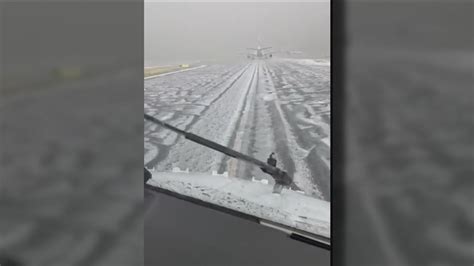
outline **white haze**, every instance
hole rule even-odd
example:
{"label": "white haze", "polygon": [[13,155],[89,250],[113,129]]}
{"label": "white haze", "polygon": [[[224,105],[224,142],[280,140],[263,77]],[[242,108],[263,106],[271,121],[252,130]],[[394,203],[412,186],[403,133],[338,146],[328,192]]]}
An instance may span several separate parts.
{"label": "white haze", "polygon": [[303,2],[297,3],[285,2],[249,2],[219,3],[215,2],[201,3],[192,2],[182,3],[160,2],[145,2],[145,65],[162,65],[191,62],[201,60],[239,59],[245,57],[246,47],[267,46],[272,46],[274,50],[285,50],[302,51],[307,58],[329,58],[330,52],[330,2]]}

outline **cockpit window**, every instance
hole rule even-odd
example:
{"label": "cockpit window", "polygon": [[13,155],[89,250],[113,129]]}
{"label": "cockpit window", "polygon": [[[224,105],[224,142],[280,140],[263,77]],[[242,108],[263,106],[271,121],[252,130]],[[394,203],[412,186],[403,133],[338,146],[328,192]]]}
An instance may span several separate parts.
{"label": "cockpit window", "polygon": [[[317,38],[323,48],[317,51],[310,49],[300,50],[306,39],[289,38],[287,42],[275,40],[262,24],[260,36],[254,40],[255,45],[245,44],[236,51],[232,51],[233,56],[221,57],[222,50],[214,51],[208,47],[217,47],[218,41],[206,42],[206,38],[198,36],[199,27],[195,28],[194,40],[187,43],[186,54],[165,53],[166,47],[157,42],[154,46],[145,47],[145,58],[148,65],[145,69],[144,111],[145,115],[145,167],[148,174],[145,179],[146,185],[159,191],[173,194],[254,218],[259,221],[288,231],[304,234],[329,242],[330,234],[330,75],[329,38]],[[289,30],[294,25],[295,35],[302,34],[299,30],[306,21],[301,6],[287,5],[301,13],[301,17],[295,16],[287,26]],[[225,27],[227,31],[214,35],[218,39],[235,39],[233,28],[242,26],[237,23]],[[323,12],[329,12],[329,5],[313,3]],[[153,57],[158,46],[162,48],[160,55]],[[178,50],[183,47],[181,42],[172,47]],[[242,9],[253,7],[240,3]],[[172,43],[172,39],[159,42]],[[223,12],[231,11],[223,7]]]}

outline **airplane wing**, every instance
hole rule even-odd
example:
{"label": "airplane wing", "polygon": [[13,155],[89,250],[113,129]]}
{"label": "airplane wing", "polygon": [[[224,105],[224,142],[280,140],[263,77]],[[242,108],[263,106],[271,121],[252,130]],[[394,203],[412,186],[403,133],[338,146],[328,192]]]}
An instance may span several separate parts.
{"label": "airplane wing", "polygon": [[259,49],[253,48],[247,48],[245,49],[252,50],[257,50]]}
{"label": "airplane wing", "polygon": [[265,50],[273,48],[271,47],[262,47],[264,48],[260,48],[260,50]]}

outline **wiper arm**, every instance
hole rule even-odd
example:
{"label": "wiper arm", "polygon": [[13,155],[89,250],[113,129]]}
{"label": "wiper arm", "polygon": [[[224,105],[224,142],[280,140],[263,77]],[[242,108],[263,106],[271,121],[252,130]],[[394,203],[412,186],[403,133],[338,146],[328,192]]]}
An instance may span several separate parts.
{"label": "wiper arm", "polygon": [[178,134],[183,136],[187,139],[204,146],[209,148],[220,152],[225,154],[229,156],[252,164],[262,169],[262,171],[270,175],[274,179],[276,183],[289,187],[295,190],[300,190],[293,181],[293,178],[288,175],[286,171],[284,171],[279,168],[242,153],[229,148],[217,143],[194,134],[177,128],[158,119],[147,114],[144,114],[144,118],[149,121],[159,125],[173,131]]}

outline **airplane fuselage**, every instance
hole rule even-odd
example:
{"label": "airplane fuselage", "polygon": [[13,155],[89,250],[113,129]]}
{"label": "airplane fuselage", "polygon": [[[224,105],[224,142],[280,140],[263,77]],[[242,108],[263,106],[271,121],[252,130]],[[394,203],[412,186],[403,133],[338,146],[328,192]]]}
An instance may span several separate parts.
{"label": "airplane fuselage", "polygon": [[247,49],[255,51],[255,53],[250,53],[246,56],[250,59],[264,59],[271,58],[272,56],[272,55],[269,51],[268,53],[264,52],[266,50],[272,48],[270,47],[263,47],[258,46],[257,48],[247,48]]}

